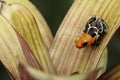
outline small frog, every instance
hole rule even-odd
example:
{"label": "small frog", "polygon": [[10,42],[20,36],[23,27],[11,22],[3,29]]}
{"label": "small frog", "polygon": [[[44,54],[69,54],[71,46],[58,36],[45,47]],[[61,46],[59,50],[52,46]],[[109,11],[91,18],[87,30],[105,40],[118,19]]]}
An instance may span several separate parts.
{"label": "small frog", "polygon": [[90,18],[87,22],[85,26],[85,29],[83,31],[84,33],[80,36],[82,37],[78,37],[75,42],[76,42],[76,47],[78,48],[82,48],[88,46],[92,46],[90,45],[95,46],[93,45],[98,46],[103,38],[106,34],[108,30],[108,26],[107,25],[104,21],[104,20],[100,18],[97,18],[94,16]]}

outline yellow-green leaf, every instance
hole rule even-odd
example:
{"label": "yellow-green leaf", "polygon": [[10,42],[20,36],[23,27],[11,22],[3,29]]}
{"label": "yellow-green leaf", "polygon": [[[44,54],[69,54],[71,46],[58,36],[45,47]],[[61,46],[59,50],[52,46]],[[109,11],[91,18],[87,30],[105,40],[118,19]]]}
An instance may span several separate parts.
{"label": "yellow-green leaf", "polygon": [[76,74],[72,75],[74,74],[67,76],[63,76],[65,75],[59,76],[61,75],[55,75],[47,74],[43,72],[35,70],[35,69],[28,66],[24,66],[25,69],[32,78],[36,80],[96,80],[97,75],[101,69],[101,68],[95,70],[89,73],[81,74]]}
{"label": "yellow-green leaf", "polygon": [[65,76],[53,75],[49,74],[39,71],[36,70],[28,66],[25,66],[25,68],[30,75],[34,80],[85,80],[87,75],[83,75],[77,74],[79,75]]}
{"label": "yellow-green leaf", "polygon": [[108,60],[108,53],[107,48],[105,48],[100,59],[98,63],[97,68],[102,68],[100,71],[98,75],[98,77],[106,71],[107,64]]}
{"label": "yellow-green leaf", "polygon": [[51,32],[46,22],[41,14],[33,4],[28,0],[7,0],[5,1],[11,4],[12,3],[19,3],[25,6],[26,7],[27,7],[34,17],[36,21],[38,26],[38,30],[39,30],[44,43],[47,49],[49,49],[50,46],[53,40],[53,37]]}
{"label": "yellow-green leaf", "polygon": [[30,66],[38,70],[43,70],[41,66],[38,62],[33,53],[30,49],[26,42],[25,41],[20,34],[16,31],[16,33],[18,37],[19,41],[21,45],[21,47],[22,49],[27,62]]}

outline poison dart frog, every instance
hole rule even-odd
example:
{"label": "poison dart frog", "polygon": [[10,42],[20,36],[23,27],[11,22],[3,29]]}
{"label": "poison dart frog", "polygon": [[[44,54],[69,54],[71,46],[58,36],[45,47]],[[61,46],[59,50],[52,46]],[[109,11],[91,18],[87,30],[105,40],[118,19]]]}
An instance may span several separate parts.
{"label": "poison dart frog", "polygon": [[81,36],[82,37],[77,38],[75,42],[76,42],[76,47],[78,48],[82,48],[88,46],[92,46],[90,45],[95,46],[93,45],[98,46],[103,38],[106,34],[108,30],[108,27],[104,20],[100,18],[97,18],[94,16],[90,18],[87,22],[85,26],[85,30],[84,28],[83,33]]}

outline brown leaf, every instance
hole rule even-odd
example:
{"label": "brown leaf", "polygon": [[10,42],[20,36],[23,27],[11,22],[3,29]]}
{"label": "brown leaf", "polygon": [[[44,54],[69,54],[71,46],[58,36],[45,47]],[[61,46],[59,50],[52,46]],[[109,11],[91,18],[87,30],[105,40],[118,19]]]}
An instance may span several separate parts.
{"label": "brown leaf", "polygon": [[86,80],[96,80],[97,77],[99,72],[100,72],[101,68],[99,68],[91,72],[88,76]]}
{"label": "brown leaf", "polygon": [[99,77],[97,80],[119,80],[120,78],[120,64],[119,64],[115,66],[110,69]]}
{"label": "brown leaf", "polygon": [[[26,42],[25,41],[20,34],[16,31],[18,38],[22,48],[24,54],[28,64],[36,69],[41,70],[43,70],[38,62],[35,57],[33,53],[30,49]],[[21,67],[21,66],[20,65],[20,67]]]}
{"label": "brown leaf", "polygon": [[23,80],[33,80],[28,73],[25,68],[22,64],[19,64],[19,69],[20,79]]}

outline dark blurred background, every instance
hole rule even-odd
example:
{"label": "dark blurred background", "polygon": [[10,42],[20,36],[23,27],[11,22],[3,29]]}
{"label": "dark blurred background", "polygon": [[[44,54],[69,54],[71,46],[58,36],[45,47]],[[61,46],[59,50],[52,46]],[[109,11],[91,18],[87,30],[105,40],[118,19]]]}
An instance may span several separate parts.
{"label": "dark blurred background", "polygon": [[[30,0],[39,10],[42,14],[50,27],[50,28],[52,32],[54,36],[65,15],[72,4],[73,2],[73,0]],[[109,43],[107,47],[108,47],[108,60],[107,69],[108,69],[113,66],[119,63],[120,63],[120,45],[119,47],[120,43],[120,30],[119,28],[112,38]],[[0,65],[0,80],[10,80],[10,79],[5,69],[1,63]]]}

